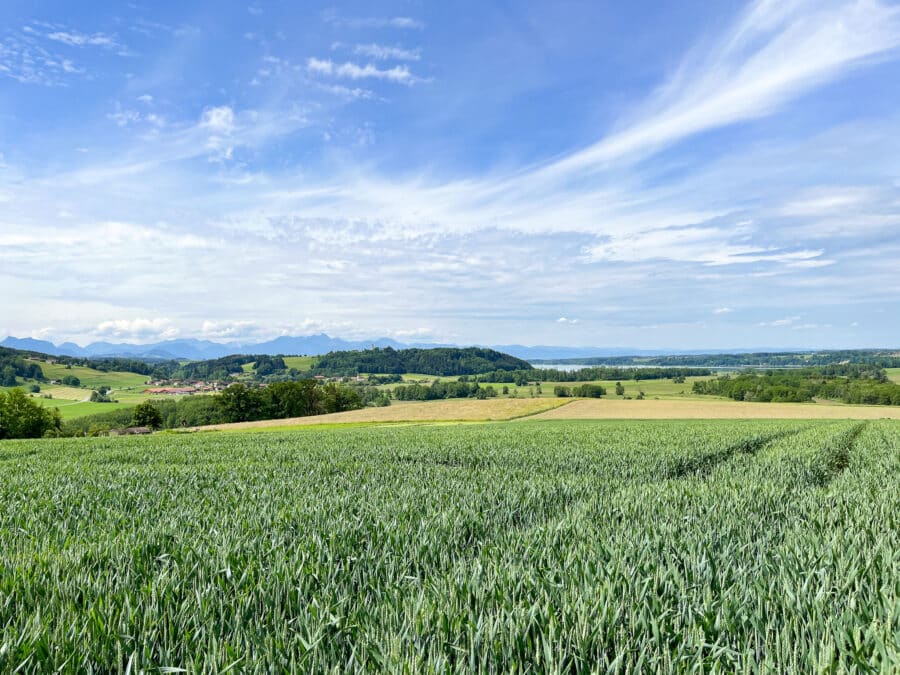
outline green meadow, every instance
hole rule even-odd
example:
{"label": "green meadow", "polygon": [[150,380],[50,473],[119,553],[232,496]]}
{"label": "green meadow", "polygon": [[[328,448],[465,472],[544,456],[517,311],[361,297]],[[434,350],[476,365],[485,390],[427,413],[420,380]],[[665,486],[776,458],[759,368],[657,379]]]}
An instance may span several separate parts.
{"label": "green meadow", "polygon": [[83,386],[89,389],[95,389],[102,386],[108,386],[112,388],[134,388],[145,385],[148,377],[140,374],[124,372],[107,372],[79,366],[72,366],[68,369],[65,364],[43,362],[38,362],[46,378],[50,380],[60,380],[67,376],[73,376],[78,378]]}

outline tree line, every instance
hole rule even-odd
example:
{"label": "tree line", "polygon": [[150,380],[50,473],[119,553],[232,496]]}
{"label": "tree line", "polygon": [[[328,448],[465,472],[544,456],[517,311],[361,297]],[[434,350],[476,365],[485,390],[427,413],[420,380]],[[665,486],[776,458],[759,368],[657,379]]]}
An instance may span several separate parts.
{"label": "tree line", "polygon": [[262,387],[249,387],[243,384],[233,384],[215,396],[191,396],[163,399],[151,399],[137,406],[74,419],[64,423],[62,430],[64,435],[81,435],[85,433],[100,433],[109,429],[133,426],[148,426],[153,428],[170,429],[216,424],[311,416],[357,409],[365,405],[364,398],[355,388],[337,383],[320,384],[313,379],[294,382],[281,382]]}
{"label": "tree line", "polygon": [[808,402],[817,398],[833,400],[854,404],[885,405],[900,405],[900,385],[889,381],[884,371],[869,365],[852,364],[793,370],[773,370],[762,372],[750,372],[733,375],[725,375],[716,379],[694,382],[693,391],[698,394],[722,396],[742,401],[775,402]]}
{"label": "tree line", "polygon": [[477,382],[453,381],[447,382],[435,381],[430,385],[414,384],[395,387],[392,392],[393,399],[404,401],[419,401],[436,400],[452,398],[474,398],[483,399],[497,397],[497,392],[492,386],[482,387]]}
{"label": "tree line", "polygon": [[490,371],[527,370],[532,368],[528,362],[494,350],[478,348],[458,348],[404,349],[398,350],[389,347],[364,350],[333,352],[319,357],[313,372],[328,376],[343,376],[365,373],[393,374],[416,373],[439,376],[473,375]]}
{"label": "tree line", "polygon": [[38,363],[26,361],[24,354],[20,351],[7,348],[0,347],[0,387],[15,387],[17,384],[17,378],[27,379],[44,380],[44,375]]}
{"label": "tree line", "polygon": [[575,370],[539,369],[504,371],[494,371],[480,374],[469,379],[479,382],[512,383],[518,386],[526,385],[530,382],[577,382],[601,380],[632,380],[681,379],[688,377],[712,375],[711,369],[690,367],[674,368],[629,368],[605,367],[588,367]]}
{"label": "tree line", "polygon": [[882,368],[900,367],[900,357],[895,350],[824,350],[815,352],[770,352],[715,354],[701,354],[646,356],[621,356],[559,359],[555,360],[537,360],[533,363],[569,364],[581,365],[684,367],[737,368],[752,367],[756,368],[809,367],[849,363],[870,365]]}

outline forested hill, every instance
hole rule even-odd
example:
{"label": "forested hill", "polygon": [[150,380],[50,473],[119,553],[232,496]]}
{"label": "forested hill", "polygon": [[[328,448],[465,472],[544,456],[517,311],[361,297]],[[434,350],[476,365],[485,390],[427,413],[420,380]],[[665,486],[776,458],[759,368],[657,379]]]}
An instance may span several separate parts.
{"label": "forested hill", "polygon": [[392,374],[415,373],[442,376],[473,375],[493,371],[531,370],[532,366],[528,362],[494,350],[481,348],[457,348],[407,349],[397,350],[389,348],[355,351],[331,352],[319,358],[315,369],[316,373],[329,376],[351,375],[358,373],[379,373]]}

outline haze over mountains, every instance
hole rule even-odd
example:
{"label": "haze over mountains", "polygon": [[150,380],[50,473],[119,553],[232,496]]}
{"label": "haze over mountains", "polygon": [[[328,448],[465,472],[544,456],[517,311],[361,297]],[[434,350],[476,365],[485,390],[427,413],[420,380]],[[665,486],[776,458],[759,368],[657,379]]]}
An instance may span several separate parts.
{"label": "haze over mountains", "polygon": [[[31,338],[6,337],[0,344],[4,347],[53,355],[91,358],[114,357],[132,357],[146,359],[202,360],[219,358],[233,354],[298,355],[319,355],[334,351],[354,350],[376,347],[408,348],[453,347],[461,345],[418,343],[407,344],[385,337],[369,340],[346,340],[322,333],[308,336],[283,336],[267,341],[255,343],[228,342],[222,343],[191,338],[170,340],[146,344],[94,342],[83,347],[71,342],[58,343]],[[483,345],[525,360],[651,355],[748,352],[746,349],[662,350],[623,348],[547,346]],[[788,348],[760,348],[752,351],[796,351]]]}

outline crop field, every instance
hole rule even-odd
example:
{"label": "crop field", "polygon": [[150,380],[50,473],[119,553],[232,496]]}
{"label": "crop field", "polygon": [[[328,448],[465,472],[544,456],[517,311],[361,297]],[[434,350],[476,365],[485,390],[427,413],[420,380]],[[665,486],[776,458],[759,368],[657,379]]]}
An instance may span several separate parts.
{"label": "crop field", "polygon": [[900,419],[900,407],[851,405],[816,403],[807,404],[738,402],[727,399],[697,396],[692,400],[657,400],[583,399],[540,397],[533,398],[449,399],[421,402],[394,402],[390,407],[368,407],[358,410],[315,416],[213,425],[197,428],[205,430],[255,430],[291,427],[351,424],[466,422],[520,420],[646,420],[661,419]]}
{"label": "crop field", "polygon": [[67,376],[74,376],[80,379],[81,385],[89,389],[94,389],[104,385],[114,389],[129,387],[142,387],[149,377],[140,374],[124,372],[106,372],[79,366],[73,366],[69,368],[62,364],[50,364],[46,362],[38,361],[46,379],[59,380]]}
{"label": "crop field", "polygon": [[894,382],[900,383],[900,368],[888,368],[885,369],[889,379]]}
{"label": "crop field", "polygon": [[900,419],[900,406],[884,406],[848,405],[837,403],[780,403],[740,402],[722,398],[697,396],[690,400],[633,400],[611,399],[577,399],[564,406],[534,415],[538,419],[567,419],[571,420],[612,419],[846,419]]}
{"label": "crop field", "polygon": [[465,398],[420,402],[396,402],[388,407],[370,407],[344,412],[304,417],[213,425],[200,428],[234,430],[341,424],[408,422],[459,422],[500,421],[528,417],[568,403],[569,399],[490,399],[482,400]]}
{"label": "crop field", "polygon": [[180,672],[341,672],[385,669],[402,672],[897,672],[900,657],[900,423],[888,421],[569,422],[290,431],[261,434],[161,434],[143,438],[73,439],[3,442],[0,451],[0,672],[28,672]]}
{"label": "crop field", "polygon": [[[693,382],[700,380],[708,380],[708,377],[686,377],[684,383],[676,383],[669,379],[642,380],[638,381],[630,380],[620,381],[625,390],[624,396],[635,398],[643,391],[645,398],[659,398],[663,399],[684,398],[696,399],[700,397],[692,393]],[[554,387],[561,386],[572,388],[585,384],[597,384],[602,386],[607,390],[606,398],[622,398],[615,395],[615,387],[616,381],[601,380],[571,382],[541,382],[541,394],[537,393],[536,385],[518,385],[499,383],[485,383],[481,386],[492,386],[500,392],[503,386],[507,386],[511,394],[523,397],[540,396],[550,398],[554,397]]]}

